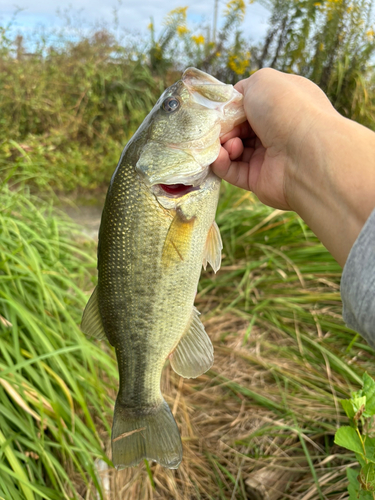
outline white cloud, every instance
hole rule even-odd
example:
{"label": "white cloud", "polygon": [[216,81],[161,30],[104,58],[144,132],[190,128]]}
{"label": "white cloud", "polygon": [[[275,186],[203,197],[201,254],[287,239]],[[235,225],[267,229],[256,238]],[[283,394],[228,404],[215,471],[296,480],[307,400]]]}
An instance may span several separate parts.
{"label": "white cloud", "polygon": [[[0,0],[0,24],[6,24],[11,18],[17,7],[21,9],[16,18],[15,27],[18,31],[28,30],[38,24],[42,24],[48,27],[60,27],[64,25],[63,19],[57,15],[57,10],[66,11],[74,17],[79,13],[80,23],[86,24],[105,23],[113,26],[114,18],[114,9],[118,10],[120,28],[128,31],[146,33],[147,27],[152,16],[156,27],[160,28],[164,17],[171,10],[177,7],[188,5],[188,19],[195,22],[200,21],[212,22],[213,16],[214,0],[204,2],[200,0],[190,0],[186,2],[179,0],[160,0],[156,3],[152,0],[121,0],[109,0],[105,2],[101,0],[75,0],[74,5],[55,0],[18,0],[12,5],[8,0]],[[267,10],[258,4],[247,5],[247,12],[243,28],[246,38],[250,38],[254,41],[258,41],[266,33],[268,14]],[[223,13],[226,3],[222,0],[219,3],[219,13]]]}

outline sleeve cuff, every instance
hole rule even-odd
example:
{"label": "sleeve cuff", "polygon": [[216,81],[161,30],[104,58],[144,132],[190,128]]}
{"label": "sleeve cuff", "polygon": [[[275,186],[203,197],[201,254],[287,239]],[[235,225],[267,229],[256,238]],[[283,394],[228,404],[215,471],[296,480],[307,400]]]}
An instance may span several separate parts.
{"label": "sleeve cuff", "polygon": [[375,208],[361,230],[361,231],[350,252],[343,270],[340,289],[343,305],[343,319],[348,326],[361,334],[374,349],[375,347]]}

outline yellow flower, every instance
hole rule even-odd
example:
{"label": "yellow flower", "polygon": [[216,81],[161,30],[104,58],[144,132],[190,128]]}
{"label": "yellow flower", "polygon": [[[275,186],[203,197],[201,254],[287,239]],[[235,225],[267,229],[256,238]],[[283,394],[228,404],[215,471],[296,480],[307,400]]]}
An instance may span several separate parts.
{"label": "yellow flower", "polygon": [[203,35],[199,35],[197,36],[193,35],[191,38],[197,45],[204,44],[205,40],[204,36]]}
{"label": "yellow flower", "polygon": [[227,66],[234,72],[239,75],[243,75],[248,68],[249,67],[250,57],[250,52],[246,52],[245,56],[240,56],[235,54],[231,54],[228,59]]}
{"label": "yellow flower", "polygon": [[163,24],[167,26],[175,25],[184,25],[186,20],[186,16],[187,8],[189,7],[180,7],[170,11],[165,18]]}
{"label": "yellow flower", "polygon": [[371,29],[367,31],[366,34],[369,39],[374,37],[374,31],[375,30]]}
{"label": "yellow flower", "polygon": [[177,29],[177,33],[179,37],[180,35],[180,37],[189,32],[188,28],[185,26],[178,26]]}
{"label": "yellow flower", "polygon": [[221,52],[216,52],[215,56],[216,54],[216,57],[220,57],[221,56]]}
{"label": "yellow flower", "polygon": [[186,18],[187,10],[188,7],[187,6],[185,7],[179,7],[169,12],[169,15],[181,15],[185,18]]}
{"label": "yellow flower", "polygon": [[246,10],[246,6],[244,0],[231,0],[227,3],[226,8],[227,6],[226,15],[227,15],[232,11],[239,12],[243,15],[245,15]]}
{"label": "yellow flower", "polygon": [[317,2],[313,4],[315,5],[313,6],[317,7],[320,7],[321,6],[321,2]]}
{"label": "yellow flower", "polygon": [[147,28],[147,29],[152,30],[153,30],[153,26],[154,27],[152,22],[150,23],[149,24]]}

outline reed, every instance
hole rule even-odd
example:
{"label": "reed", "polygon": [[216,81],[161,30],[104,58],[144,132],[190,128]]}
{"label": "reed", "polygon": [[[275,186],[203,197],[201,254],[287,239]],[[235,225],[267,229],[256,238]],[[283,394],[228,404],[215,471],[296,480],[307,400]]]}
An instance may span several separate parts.
{"label": "reed", "polygon": [[16,500],[83,498],[91,490],[101,491],[94,465],[96,458],[108,461],[103,452],[103,431],[110,432],[110,418],[113,399],[108,395],[118,374],[108,348],[103,349],[85,339],[78,326],[86,298],[85,292],[92,287],[91,273],[96,264],[83,248],[72,241],[77,229],[68,220],[55,217],[51,206],[24,193],[11,191],[4,185],[1,190],[2,210],[0,214],[0,441],[0,498]]}

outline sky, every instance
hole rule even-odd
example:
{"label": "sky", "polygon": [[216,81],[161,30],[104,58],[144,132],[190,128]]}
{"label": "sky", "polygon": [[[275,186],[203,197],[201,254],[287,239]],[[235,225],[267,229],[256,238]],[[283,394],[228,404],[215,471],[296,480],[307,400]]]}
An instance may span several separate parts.
{"label": "sky", "polygon": [[[7,25],[18,8],[19,10],[13,23],[13,30],[27,36],[40,26],[44,26],[47,30],[66,26],[66,22],[61,14],[64,12],[75,19],[78,24],[83,27],[101,24],[114,25],[114,10],[118,11],[119,27],[119,33],[129,33],[135,35],[147,33],[147,27],[152,16],[156,28],[161,27],[163,19],[168,12],[174,8],[188,6],[188,26],[209,22],[212,26],[213,20],[214,0],[103,0],[75,0],[73,3],[53,0],[5,0],[0,0],[0,26]],[[262,38],[266,32],[269,13],[260,3],[248,4],[243,29],[246,39],[256,42]],[[226,0],[219,0],[219,20],[225,8]]]}

